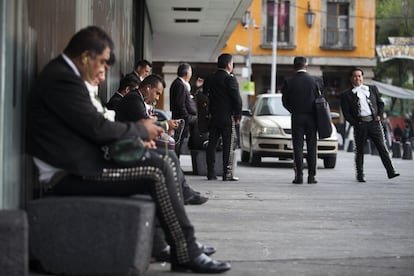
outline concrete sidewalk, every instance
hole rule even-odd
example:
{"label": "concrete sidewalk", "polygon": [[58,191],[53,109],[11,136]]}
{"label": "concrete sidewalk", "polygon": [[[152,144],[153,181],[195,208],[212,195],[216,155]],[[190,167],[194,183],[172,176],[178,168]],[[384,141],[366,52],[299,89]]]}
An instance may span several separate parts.
{"label": "concrete sidewalk", "polygon": [[[392,159],[401,176],[391,180],[387,179],[385,171],[378,156],[365,155],[365,170],[367,183],[358,183],[355,179],[353,153],[341,151],[338,156],[336,169],[323,169],[322,160],[318,160],[318,185],[292,185],[293,173],[291,162],[276,162],[276,159],[266,159],[262,167],[252,167],[239,163],[236,175],[240,177],[239,182],[207,181],[205,176],[191,176],[191,161],[188,156],[181,156],[182,166],[188,173],[187,178],[190,184],[197,190],[208,195],[210,199],[205,205],[186,207],[195,226],[197,239],[218,249],[213,258],[230,261],[233,269],[223,274],[228,276],[253,275],[414,275],[414,160]],[[151,264],[146,275],[169,275],[169,264]],[[193,274],[171,273],[171,275],[197,275]]]}

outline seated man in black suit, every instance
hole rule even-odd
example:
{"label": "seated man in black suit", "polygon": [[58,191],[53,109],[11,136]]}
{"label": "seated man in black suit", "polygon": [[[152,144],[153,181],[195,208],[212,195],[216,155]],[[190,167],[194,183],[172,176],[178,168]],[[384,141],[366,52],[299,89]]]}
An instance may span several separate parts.
{"label": "seated man in black suit", "polygon": [[85,82],[94,83],[97,79],[104,80],[105,73],[114,62],[112,39],[99,27],[91,26],[81,30],[73,36],[62,54],[48,63],[39,75],[29,98],[27,115],[28,151],[34,158],[44,188],[53,195],[87,195],[128,196],[141,193],[149,194],[156,204],[157,216],[166,235],[167,240],[171,247],[171,271],[192,271],[198,273],[220,273],[230,269],[230,264],[213,260],[204,254],[196,240],[193,227],[186,213],[176,181],[176,164],[172,159],[150,149],[148,158],[138,161],[136,165],[127,169],[110,160],[105,159],[102,150],[102,146],[112,143],[120,139],[137,136],[149,142],[163,133],[163,129],[154,124],[154,120],[149,119],[136,123],[113,122],[105,118],[92,103]]}
{"label": "seated man in black suit", "polygon": [[[116,110],[116,120],[125,122],[130,121],[136,121],[154,118],[152,114],[152,107],[163,93],[165,86],[164,80],[158,75],[153,74],[146,77],[141,83],[138,89],[132,91],[122,99]],[[209,199],[203,196],[198,192],[194,191],[187,183],[183,172],[181,169],[177,171],[180,183],[182,184],[184,203],[192,205],[199,205],[204,203]],[[178,128],[178,120],[169,120],[165,126],[166,130],[172,130]],[[178,162],[180,161],[173,150],[168,151],[169,156]],[[166,150],[163,146],[160,150]]]}
{"label": "seated man in black suit", "polygon": [[138,88],[139,84],[136,82],[136,78],[133,77],[129,75],[128,75],[121,79],[120,84],[118,90],[112,96],[106,105],[107,108],[111,110],[116,110],[123,97],[131,91]]}
{"label": "seated man in black suit", "polygon": [[[156,101],[158,101],[165,87],[165,83],[163,79],[156,75],[153,74],[146,77],[140,84],[139,88],[132,91],[121,100],[116,111],[116,120],[125,122],[145,120],[154,117],[151,110]],[[184,204],[195,205],[199,205],[207,202],[208,198],[193,190],[186,181],[183,171],[180,168],[177,172],[178,180],[181,185],[184,203]],[[154,241],[153,258],[157,261],[169,261],[169,246],[165,243],[163,234],[157,227]],[[164,125],[167,131],[178,128],[178,124],[177,120],[168,120],[167,124]],[[168,155],[179,165],[179,160],[174,151],[168,147]],[[203,245],[203,252],[209,255],[213,254],[215,250],[214,248]],[[157,143],[158,151],[165,151],[165,147]]]}

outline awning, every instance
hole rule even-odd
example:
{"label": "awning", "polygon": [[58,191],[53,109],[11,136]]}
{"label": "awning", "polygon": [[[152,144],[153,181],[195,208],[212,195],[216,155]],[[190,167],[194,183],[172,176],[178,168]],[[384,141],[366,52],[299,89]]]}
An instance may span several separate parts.
{"label": "awning", "polygon": [[414,99],[414,90],[412,90],[405,88],[399,87],[392,85],[376,81],[372,81],[373,84],[376,85],[379,90],[380,93],[384,95],[401,99]]}

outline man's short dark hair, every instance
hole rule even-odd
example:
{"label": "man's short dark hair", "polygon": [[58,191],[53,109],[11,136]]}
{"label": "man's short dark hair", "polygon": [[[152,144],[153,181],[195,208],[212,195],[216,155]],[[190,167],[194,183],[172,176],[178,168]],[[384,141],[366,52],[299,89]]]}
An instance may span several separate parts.
{"label": "man's short dark hair", "polygon": [[162,83],[164,89],[166,86],[166,84],[162,77],[156,74],[151,74],[144,78],[144,80],[140,83],[140,87],[145,87],[143,86],[149,85],[153,88],[157,87],[158,83]]}
{"label": "man's short dark hair", "polygon": [[113,53],[114,45],[113,41],[109,35],[105,31],[100,28],[96,26],[90,26],[80,30],[73,36],[64,50],[64,53],[70,58],[74,58],[79,56],[85,51],[89,51],[92,58],[95,58],[96,55],[101,54],[107,48],[111,49],[111,54],[110,58],[108,62],[111,66],[115,61],[115,57]]}
{"label": "man's short dark hair", "polygon": [[233,59],[232,55],[227,53],[222,53],[218,58],[217,67],[223,69],[224,69],[228,66],[227,65],[231,63]]}
{"label": "man's short dark hair", "polygon": [[137,61],[137,64],[136,62],[135,68],[139,67],[143,67],[150,66],[148,67],[152,68],[152,64],[147,60],[144,59]]}
{"label": "man's short dark hair", "polygon": [[120,84],[118,90],[119,91],[121,91],[125,89],[126,87],[130,87],[132,89],[138,86],[139,84],[139,83],[135,77],[131,75],[127,75],[120,80]]}
{"label": "man's short dark hair", "polygon": [[349,75],[352,76],[354,71],[360,71],[363,77],[364,74],[364,70],[363,72],[362,68],[358,67],[353,67],[350,72]]}
{"label": "man's short dark hair", "polygon": [[189,71],[191,67],[190,64],[186,63],[181,63],[178,67],[177,72],[177,76],[182,77],[186,75]]}
{"label": "man's short dark hair", "polygon": [[294,58],[294,60],[293,64],[295,69],[299,69],[304,68],[307,64],[307,59],[305,57],[301,56],[298,56]]}

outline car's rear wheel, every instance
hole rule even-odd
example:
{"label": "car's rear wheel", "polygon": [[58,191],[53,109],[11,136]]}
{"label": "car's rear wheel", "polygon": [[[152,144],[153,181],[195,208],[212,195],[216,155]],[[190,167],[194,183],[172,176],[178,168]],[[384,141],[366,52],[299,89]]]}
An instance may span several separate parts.
{"label": "car's rear wheel", "polygon": [[250,159],[249,152],[245,151],[242,151],[241,154],[241,161],[246,163],[249,162],[249,157]]}
{"label": "car's rear wheel", "polygon": [[323,160],[324,164],[324,168],[335,168],[336,162],[336,154],[335,156],[325,157]]}

